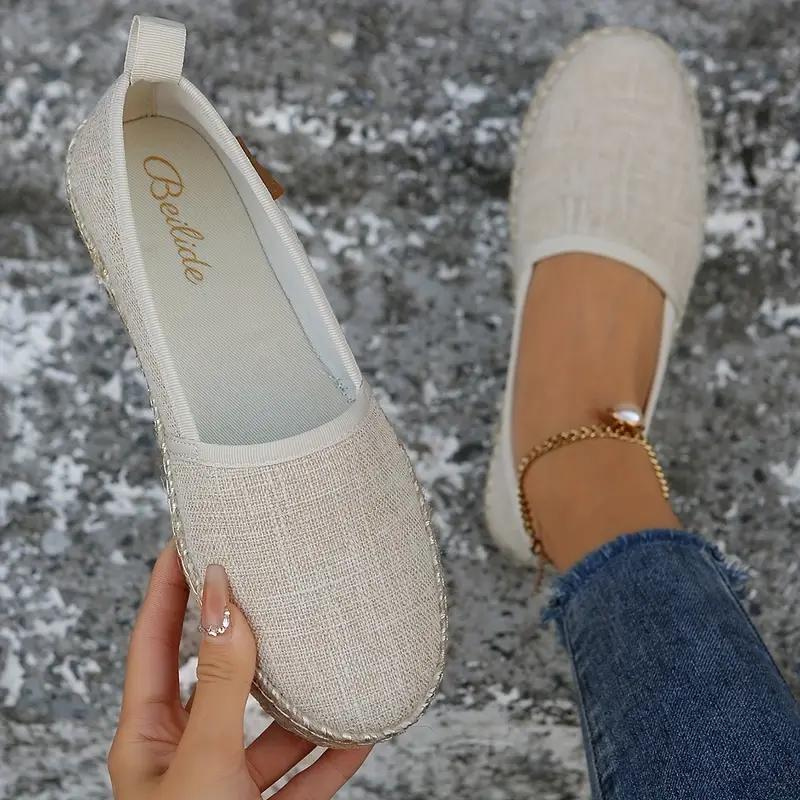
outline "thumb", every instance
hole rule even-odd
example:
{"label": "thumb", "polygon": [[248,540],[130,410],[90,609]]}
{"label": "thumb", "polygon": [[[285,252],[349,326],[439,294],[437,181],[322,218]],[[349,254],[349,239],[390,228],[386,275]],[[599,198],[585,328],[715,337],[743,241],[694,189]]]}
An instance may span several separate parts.
{"label": "thumb", "polygon": [[256,649],[254,639],[246,620],[239,609],[231,603],[227,576],[222,566],[212,564],[207,567],[202,598],[201,629],[204,633],[199,652],[196,690],[184,738],[191,746],[211,746],[217,754],[230,751],[241,752],[243,748],[243,726],[244,712],[255,669]]}

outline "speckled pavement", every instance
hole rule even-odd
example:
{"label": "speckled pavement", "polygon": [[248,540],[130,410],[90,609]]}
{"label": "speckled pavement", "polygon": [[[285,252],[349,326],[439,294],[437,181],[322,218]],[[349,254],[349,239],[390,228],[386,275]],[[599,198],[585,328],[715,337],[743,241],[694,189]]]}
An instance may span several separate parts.
{"label": "speckled pavement", "polygon": [[[127,637],[152,561],[169,532],[144,384],[119,321],[105,302],[66,207],[61,175],[66,146],[74,128],[120,69],[130,15],[139,10],[181,18],[190,26],[186,71],[287,186],[286,202],[363,368],[408,444],[432,501],[441,534],[452,604],[452,649],[442,694],[428,715],[404,737],[380,746],[341,797],[352,800],[479,797],[491,800],[588,798],[568,665],[551,632],[539,628],[530,572],[505,564],[486,540],[480,501],[494,416],[505,369],[510,320],[505,213],[513,146],[532,88],[561,47],[583,30],[607,24],[637,25],[666,36],[698,81],[711,159],[711,198],[705,259],[678,343],[653,431],[685,521],[746,561],[753,571],[748,608],[793,688],[800,689],[800,516],[800,6],[791,0],[665,0],[659,3],[520,0],[365,2],[153,2],[145,6],[109,1],[9,3],[0,3],[0,215],[0,344],[2,447],[0,466],[0,798],[86,800],[109,797],[104,761],[117,713]],[[184,646],[185,676],[190,680],[195,642],[190,634]],[[253,708],[251,726],[264,723]]]}

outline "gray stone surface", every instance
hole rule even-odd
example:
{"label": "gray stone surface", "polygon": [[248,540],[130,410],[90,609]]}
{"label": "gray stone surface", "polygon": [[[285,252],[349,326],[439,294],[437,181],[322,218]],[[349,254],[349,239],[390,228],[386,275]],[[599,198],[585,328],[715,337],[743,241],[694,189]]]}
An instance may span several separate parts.
{"label": "gray stone surface", "polygon": [[[666,36],[698,79],[711,160],[711,199],[706,256],[670,369],[654,432],[685,520],[752,565],[749,610],[792,685],[800,684],[798,553],[800,497],[800,226],[800,12],[792,0],[665,0],[659,3],[520,0],[364,2],[172,2],[147,3],[147,11],[183,18],[191,28],[186,73],[210,94],[235,132],[242,132],[288,187],[287,202],[365,372],[387,399],[386,408],[409,444],[437,514],[452,600],[452,651],[442,697],[413,731],[379,748],[342,798],[588,798],[568,665],[549,631],[540,631],[529,571],[510,567],[491,549],[482,524],[480,498],[496,404],[502,385],[510,323],[505,211],[513,146],[524,107],[551,57],[581,30],[608,24],[637,24]],[[61,177],[67,138],[120,68],[132,3],[75,1],[21,3],[0,2],[0,163],[0,327],[2,450],[0,461],[0,797],[87,800],[109,796],[103,763],[117,712],[127,636],[150,566],[168,531],[144,386],[123,330],[98,289],[66,208]]]}

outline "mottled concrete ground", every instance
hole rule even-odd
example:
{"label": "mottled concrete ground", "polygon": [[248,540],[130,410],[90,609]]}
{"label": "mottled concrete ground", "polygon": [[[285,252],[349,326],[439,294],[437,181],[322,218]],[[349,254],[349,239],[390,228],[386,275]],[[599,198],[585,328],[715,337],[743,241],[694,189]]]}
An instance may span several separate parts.
{"label": "mottled concrete ground", "polygon": [[[510,322],[505,213],[513,144],[534,84],[562,45],[587,28],[616,23],[639,25],[666,36],[697,78],[711,156],[711,200],[706,257],[674,357],[654,431],[685,520],[747,561],[755,572],[748,603],[754,619],[795,689],[800,683],[798,552],[800,497],[800,142],[800,8],[790,0],[665,0],[659,3],[520,0],[364,2],[173,2],[148,3],[142,10],[183,18],[191,26],[186,70],[287,184],[289,208],[365,372],[387,398],[386,407],[410,446],[439,519],[452,600],[452,654],[442,696],[424,720],[405,736],[380,747],[342,798],[584,798],[588,796],[568,668],[551,632],[539,630],[529,571],[509,567],[488,545],[481,517],[480,498],[495,407],[503,379]],[[132,3],[65,1],[1,4],[0,187],[0,345],[3,436],[0,463],[0,797],[87,800],[109,796],[103,765],[117,710],[127,636],[150,565],[168,532],[144,385],[125,335],[96,284],[66,208],[61,178],[67,138],[120,68]]]}

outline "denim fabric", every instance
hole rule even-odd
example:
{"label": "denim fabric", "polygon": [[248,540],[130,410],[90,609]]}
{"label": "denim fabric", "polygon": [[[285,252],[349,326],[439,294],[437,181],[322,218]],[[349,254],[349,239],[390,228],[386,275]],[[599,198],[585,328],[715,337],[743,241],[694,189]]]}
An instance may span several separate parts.
{"label": "denim fabric", "polygon": [[563,641],[571,657],[579,698],[593,797],[600,800],[800,800],[800,708],[734,593],[744,575],[726,565],[719,551],[694,534],[668,530],[653,530],[623,536],[593,553],[556,581],[553,596],[545,616],[557,621]]}

